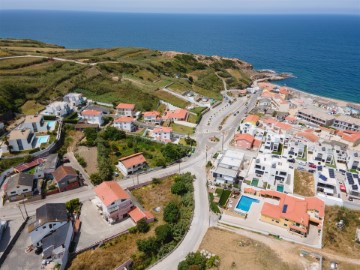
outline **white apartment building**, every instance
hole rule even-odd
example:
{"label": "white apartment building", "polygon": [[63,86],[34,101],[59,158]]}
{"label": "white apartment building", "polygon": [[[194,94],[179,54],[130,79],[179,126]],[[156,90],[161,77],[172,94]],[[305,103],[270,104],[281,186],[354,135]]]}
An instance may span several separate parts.
{"label": "white apartment building", "polygon": [[103,115],[101,111],[93,110],[86,110],[88,109],[84,110],[80,113],[82,119],[84,119],[87,123],[92,124],[96,124],[100,126],[103,124]]}
{"label": "white apartment building", "polygon": [[119,160],[118,164],[116,166],[123,175],[126,176],[130,174],[132,174],[147,167],[147,163],[145,158],[142,153],[143,152],[140,152],[135,154],[119,159]]}
{"label": "white apartment building", "polygon": [[154,128],[154,129],[152,133],[154,138],[154,139],[163,142],[171,142],[172,140],[172,132],[173,132],[172,128],[168,127],[158,127]]}
{"label": "white apartment building", "polygon": [[143,112],[143,118],[145,123],[151,123],[160,124],[162,120],[160,114],[160,112],[154,111],[150,111],[146,112]]}
{"label": "white apartment building", "polygon": [[349,116],[341,115],[334,119],[334,121],[332,125],[335,128],[341,130],[347,130],[360,132],[360,119]]}
{"label": "white apartment building", "polygon": [[134,117],[135,115],[135,104],[129,104],[121,103],[117,105],[116,109],[117,113],[116,114],[121,116],[125,116]]}
{"label": "white apartment building", "polygon": [[219,156],[218,162],[215,169],[213,170],[212,174],[216,183],[227,184],[233,184],[237,182],[238,181],[238,177],[244,158],[244,153],[239,151],[230,150],[226,150],[221,156]]}
{"label": "white apartment building", "polygon": [[68,103],[63,101],[56,101],[46,106],[46,109],[40,114],[47,115],[51,115],[56,116],[63,117],[67,115],[72,112],[72,111]]}
{"label": "white apartment building", "polygon": [[303,108],[298,111],[297,116],[299,118],[308,122],[323,126],[329,126],[333,124],[334,120],[334,116],[332,115],[327,114],[326,112],[319,108]]}
{"label": "white apartment building", "polygon": [[123,116],[114,120],[113,126],[119,129],[124,131],[131,132],[135,130],[134,119],[133,117],[127,116]]}
{"label": "white apartment building", "polygon": [[75,109],[80,106],[85,104],[86,102],[86,98],[84,98],[82,94],[78,93],[70,93],[66,95],[65,95],[63,99],[64,102],[68,103],[71,109]]}

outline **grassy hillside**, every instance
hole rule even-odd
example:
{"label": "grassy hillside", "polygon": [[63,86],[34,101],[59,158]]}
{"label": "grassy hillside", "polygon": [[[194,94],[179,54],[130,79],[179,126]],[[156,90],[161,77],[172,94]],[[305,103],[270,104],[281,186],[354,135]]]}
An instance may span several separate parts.
{"label": "grassy hillside", "polygon": [[[220,92],[223,88],[222,78],[226,80],[231,87],[243,88],[250,84],[253,77],[259,75],[249,64],[237,59],[229,59],[171,52],[162,52],[155,50],[140,48],[83,49],[79,50],[66,49],[63,47],[30,40],[12,40],[0,39],[0,57],[25,56],[25,57],[0,60],[0,113],[10,110],[21,112],[26,111],[30,104],[35,104],[35,108],[41,108],[49,102],[60,98],[65,94],[71,91],[83,92],[88,98],[108,103],[133,102],[138,104],[139,109],[149,110],[157,108],[159,99],[165,95],[159,90],[172,82],[180,91],[192,90],[206,96],[221,99]],[[55,58],[67,59],[69,61],[61,61]]]}

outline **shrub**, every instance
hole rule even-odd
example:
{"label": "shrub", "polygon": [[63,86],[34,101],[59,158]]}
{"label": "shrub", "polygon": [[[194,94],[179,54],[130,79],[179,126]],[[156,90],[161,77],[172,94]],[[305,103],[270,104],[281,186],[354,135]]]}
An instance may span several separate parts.
{"label": "shrub", "polygon": [[180,212],[179,208],[175,202],[170,202],[165,206],[164,210],[163,217],[166,222],[171,223],[175,223],[179,220],[180,216]]}
{"label": "shrub", "polygon": [[142,240],[137,240],[136,245],[137,243],[138,250],[146,254],[147,255],[152,255],[156,254],[159,248],[159,243],[155,237],[150,237],[150,238]]}
{"label": "shrub", "polygon": [[97,185],[101,183],[102,181],[101,177],[100,177],[99,173],[94,173],[90,175],[90,179],[93,185]]}
{"label": "shrub", "polygon": [[186,186],[184,182],[182,181],[178,181],[173,184],[171,188],[171,192],[174,194],[181,195],[185,194],[188,191]]}
{"label": "shrub", "polygon": [[172,227],[168,224],[164,224],[159,226],[155,229],[155,233],[158,241],[162,243],[168,243],[173,240],[171,228]]}
{"label": "shrub", "polygon": [[148,223],[146,221],[144,217],[143,219],[139,220],[136,226],[138,232],[145,233],[149,231],[150,227]]}

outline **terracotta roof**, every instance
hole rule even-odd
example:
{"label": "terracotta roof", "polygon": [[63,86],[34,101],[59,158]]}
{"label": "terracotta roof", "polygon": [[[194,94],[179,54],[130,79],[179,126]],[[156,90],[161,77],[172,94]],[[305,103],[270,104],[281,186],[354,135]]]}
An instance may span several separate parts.
{"label": "terracotta roof", "polygon": [[316,197],[307,197],[309,198],[305,198],[305,200],[307,203],[307,209],[310,210],[317,210],[319,214],[320,217],[323,218],[325,214],[325,206],[323,201]]}
{"label": "terracotta roof", "polygon": [[284,130],[288,130],[292,129],[292,126],[286,123],[280,122],[276,122],[274,126],[280,129]]}
{"label": "terracotta roof", "polygon": [[171,127],[157,127],[155,128],[154,128],[153,132],[156,133],[169,133],[173,131]]}
{"label": "terracotta roof", "polygon": [[111,205],[114,202],[118,200],[126,199],[130,199],[130,195],[114,181],[104,181],[99,185],[94,188],[94,191],[99,199],[107,206]]}
{"label": "terracotta roof", "polygon": [[288,94],[289,92],[290,91],[286,88],[288,87],[280,87],[279,90],[281,94]]}
{"label": "terracotta roof", "polygon": [[127,109],[134,110],[135,108],[135,104],[131,104],[121,103],[119,104],[118,104],[116,108],[119,109]]}
{"label": "terracotta roof", "polygon": [[136,207],[130,211],[129,214],[130,216],[134,221],[136,223],[142,219],[146,218],[144,219],[147,219],[145,220],[152,219],[155,217],[148,211],[143,211],[137,207]]}
{"label": "terracotta roof", "polygon": [[245,188],[244,191],[244,193],[252,194],[256,194],[256,190],[252,188]]}
{"label": "terracotta roof", "polygon": [[260,119],[260,117],[256,115],[249,115],[245,118],[244,122],[253,122],[255,123],[259,121]]}
{"label": "terracotta roof", "polygon": [[295,136],[304,138],[312,142],[317,142],[319,139],[320,138],[313,133],[311,132],[297,132]]}
{"label": "terracotta roof", "polygon": [[142,153],[143,152],[141,152],[119,159],[119,161],[126,167],[124,168],[129,168],[142,163],[146,162],[146,160]]}
{"label": "terracotta roof", "polygon": [[288,116],[284,119],[291,122],[298,120],[294,117],[289,115],[290,116]]}
{"label": "terracotta roof", "polygon": [[40,158],[36,159],[28,163],[25,163],[18,165],[14,168],[15,171],[20,172],[25,171],[39,165],[40,164],[44,162],[44,159]]}
{"label": "terracotta roof", "polygon": [[134,118],[129,116],[124,116],[120,117],[113,121],[118,123],[123,122],[133,122],[134,120]]}
{"label": "terracotta roof", "polygon": [[102,112],[95,110],[83,110],[81,113],[81,115],[101,115],[102,113]]}
{"label": "terracotta roof", "polygon": [[277,120],[273,118],[268,118],[262,121],[265,122],[263,123],[270,124],[277,123]]}
{"label": "terracotta roof", "polygon": [[254,141],[254,137],[252,135],[245,133],[243,134],[236,134],[235,137],[235,141],[244,140],[250,143],[253,143]]}
{"label": "terracotta roof", "polygon": [[345,140],[349,142],[355,143],[356,141],[360,140],[360,132],[343,131],[339,131],[338,134],[343,140]]}
{"label": "terracotta roof", "polygon": [[266,97],[270,98],[273,97],[273,94],[268,91],[264,91],[261,95],[261,97]]}
{"label": "terracotta roof", "polygon": [[156,111],[146,111],[148,112],[143,112],[143,116],[160,116],[160,112]]}
{"label": "terracotta roof", "polygon": [[270,217],[278,219],[281,218],[296,222],[301,224],[307,227],[309,224],[310,217],[307,211],[310,210],[316,210],[319,212],[319,216],[322,217],[324,216],[324,202],[315,197],[302,199],[287,195],[274,191],[261,191],[260,194],[272,196],[280,199],[277,205],[265,202],[261,211],[261,214]]}
{"label": "terracotta roof", "polygon": [[258,146],[259,148],[262,143],[262,141],[260,140],[255,139],[253,145],[253,146],[258,148]]}
{"label": "terracotta roof", "polygon": [[68,175],[77,176],[77,174],[75,170],[72,167],[68,166],[61,166],[57,168],[52,174],[56,182],[60,182],[62,179]]}
{"label": "terracotta roof", "polygon": [[176,109],[178,110],[170,111],[166,112],[164,118],[166,119],[175,118],[180,119],[184,119],[186,118],[188,113],[187,110],[183,109]]}

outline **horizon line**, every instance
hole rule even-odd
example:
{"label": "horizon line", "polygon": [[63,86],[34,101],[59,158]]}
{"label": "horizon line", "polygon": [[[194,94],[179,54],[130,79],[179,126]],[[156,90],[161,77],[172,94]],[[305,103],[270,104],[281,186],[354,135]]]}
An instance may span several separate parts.
{"label": "horizon line", "polygon": [[124,11],[97,10],[81,10],[59,9],[1,9],[0,7],[0,12],[5,11],[39,11],[46,12],[44,11],[51,12],[72,12],[91,13],[89,12],[96,13],[107,13],[130,14],[142,14],[175,15],[321,15],[338,15],[355,16],[360,17],[360,14],[357,12],[352,13],[348,12],[341,13],[327,12],[169,12],[146,12]]}

